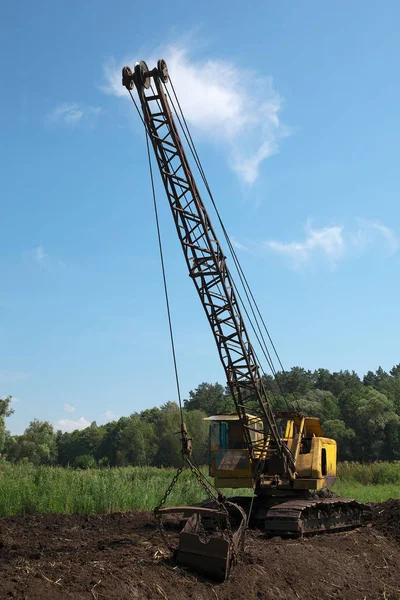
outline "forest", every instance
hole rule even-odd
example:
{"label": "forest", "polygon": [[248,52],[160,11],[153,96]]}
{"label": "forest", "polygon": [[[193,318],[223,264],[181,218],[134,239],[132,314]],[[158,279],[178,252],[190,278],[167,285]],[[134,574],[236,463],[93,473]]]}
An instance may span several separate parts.
{"label": "forest", "polygon": [[[275,410],[296,409],[305,414],[320,417],[325,435],[338,441],[338,460],[364,462],[400,460],[400,363],[387,372],[380,367],[361,378],[353,371],[331,372],[323,368],[312,371],[296,366],[287,372],[278,372],[276,377],[265,376],[265,384],[269,399]],[[35,419],[31,422],[22,435],[11,435],[7,428],[6,417],[12,414],[11,397],[0,399],[0,449],[2,458],[12,463],[28,462],[38,466],[43,465],[69,466],[82,469],[106,466],[145,466],[172,467],[180,464],[179,407],[175,402],[169,402],[99,426],[94,421],[88,428],[70,433],[55,430],[51,423]],[[204,417],[214,414],[234,412],[234,404],[227,388],[218,383],[200,383],[184,401],[184,419],[193,442],[194,456],[199,464],[207,464],[208,430]]]}

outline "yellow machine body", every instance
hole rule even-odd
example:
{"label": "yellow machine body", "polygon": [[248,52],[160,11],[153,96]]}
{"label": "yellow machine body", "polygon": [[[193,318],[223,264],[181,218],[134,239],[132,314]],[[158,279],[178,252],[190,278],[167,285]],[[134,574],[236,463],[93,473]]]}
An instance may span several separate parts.
{"label": "yellow machine body", "polygon": [[[293,479],[289,482],[278,475],[275,477],[261,478],[261,489],[266,487],[299,490],[319,490],[333,484],[336,479],[336,463],[337,449],[335,440],[324,437],[319,419],[314,417],[299,416],[286,419],[285,432],[283,441],[288,447],[295,459],[296,471]],[[264,450],[260,450],[252,461],[244,439],[242,425],[237,415],[217,415],[206,418],[210,424],[209,447],[209,475],[215,478],[215,485],[219,488],[254,488],[254,467],[253,462],[264,458],[269,444],[269,436],[264,440],[263,423],[258,417],[247,415],[248,423],[251,428],[251,434]]]}

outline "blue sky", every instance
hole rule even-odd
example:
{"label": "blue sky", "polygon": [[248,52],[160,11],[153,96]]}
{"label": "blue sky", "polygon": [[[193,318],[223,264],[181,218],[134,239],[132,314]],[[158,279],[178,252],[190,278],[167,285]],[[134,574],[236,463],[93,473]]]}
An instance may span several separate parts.
{"label": "blue sky", "polygon": [[[0,163],[2,174],[0,256],[0,395],[12,394],[16,399],[8,427],[19,434],[35,416],[65,430],[107,420],[176,399],[142,126],[120,83],[120,66],[144,59],[151,65],[159,56],[166,58],[217,202],[285,366],[301,365],[306,368],[353,369],[361,373],[400,362],[398,304],[400,288],[399,129],[400,84],[398,79],[400,6],[398,2],[248,2],[185,2],[153,3],[151,9],[133,1],[96,2],[4,1],[2,5],[0,56],[2,78]],[[165,197],[157,186],[183,397],[202,381],[225,381],[208,326],[188,277]]]}

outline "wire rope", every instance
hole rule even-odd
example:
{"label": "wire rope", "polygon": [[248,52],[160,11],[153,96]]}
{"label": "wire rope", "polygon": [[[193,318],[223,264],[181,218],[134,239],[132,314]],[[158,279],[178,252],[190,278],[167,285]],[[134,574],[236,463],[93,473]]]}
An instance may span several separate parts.
{"label": "wire rope", "polygon": [[[175,106],[174,101],[170,94],[166,90],[190,150],[212,203],[225,238],[229,248],[251,311],[259,333],[259,335],[255,332],[255,327],[250,317],[236,285],[234,281],[234,286],[247,317],[259,343],[263,354],[269,366],[284,400],[287,405],[289,404],[286,394],[282,388],[268,347],[260,326],[259,319],[260,319],[280,366],[284,377],[287,382],[287,375],[281,360],[255,298],[241,265],[223,222],[212,193],[200,159],[188,126],[171,78],[170,79],[171,87],[182,118],[182,121]],[[272,387],[270,391],[272,394]]]}
{"label": "wire rope", "polygon": [[146,144],[153,200],[153,205],[156,225],[159,251],[163,282],[164,291],[168,322],[174,369],[176,387],[180,413],[181,429],[182,433],[184,425],[183,420],[183,412],[180,382],[178,369],[172,320],[170,306],[168,289],[165,265],[160,226],[157,202],[155,190],[153,171],[149,143],[149,135],[146,128]]}

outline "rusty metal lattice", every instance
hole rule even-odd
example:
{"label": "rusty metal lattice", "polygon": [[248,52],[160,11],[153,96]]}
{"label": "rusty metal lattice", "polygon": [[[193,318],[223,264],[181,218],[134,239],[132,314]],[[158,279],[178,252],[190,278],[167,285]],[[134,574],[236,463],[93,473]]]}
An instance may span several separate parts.
{"label": "rusty metal lattice", "polygon": [[[129,84],[131,90],[133,80],[138,93],[145,123],[154,151],[188,269],[205,311],[215,339],[220,358],[225,370],[227,381],[243,426],[245,439],[252,459],[257,458],[260,452],[265,460],[274,455],[280,455],[289,468],[293,468],[292,456],[281,440],[275,419],[264,388],[255,354],[244,323],[226,260],[192,174],[171,110],[164,88],[166,75],[157,68],[144,73],[142,63],[136,67]],[[258,414],[264,423],[264,434],[260,440],[251,434],[253,428],[248,422],[246,414]],[[147,87],[149,78],[154,82],[154,86]]]}

